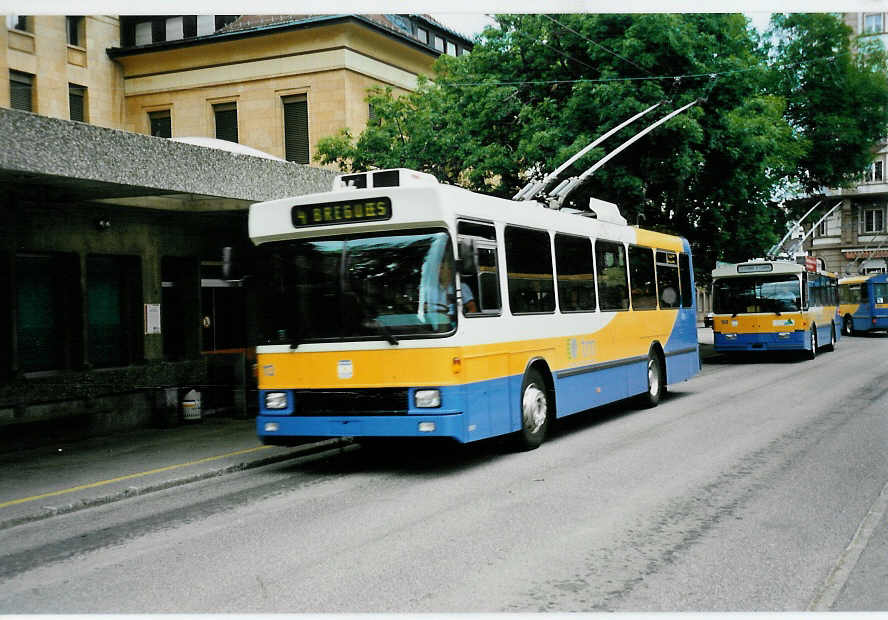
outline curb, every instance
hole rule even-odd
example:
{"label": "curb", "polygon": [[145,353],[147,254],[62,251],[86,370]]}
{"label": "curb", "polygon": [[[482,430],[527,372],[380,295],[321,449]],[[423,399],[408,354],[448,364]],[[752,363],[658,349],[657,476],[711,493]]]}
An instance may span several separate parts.
{"label": "curb", "polygon": [[58,506],[44,507],[39,511],[0,521],[0,530],[8,529],[25,523],[29,523],[60,515],[67,514],[88,508],[113,503],[120,500],[144,495],[224,475],[261,467],[290,460],[300,460],[304,462],[321,459],[352,448],[354,444],[348,439],[336,438],[319,442],[297,446],[290,452],[249,461],[243,461],[212,470],[168,480],[139,487],[133,486],[102,496],[82,499],[78,501]]}

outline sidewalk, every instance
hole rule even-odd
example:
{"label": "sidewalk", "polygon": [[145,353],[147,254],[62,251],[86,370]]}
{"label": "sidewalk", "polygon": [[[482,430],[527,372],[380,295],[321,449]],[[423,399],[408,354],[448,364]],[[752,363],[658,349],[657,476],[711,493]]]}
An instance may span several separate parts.
{"label": "sidewalk", "polygon": [[[147,429],[78,441],[50,442],[39,448],[0,453],[0,529],[44,518],[233,472],[342,448],[348,441],[336,439],[308,443],[294,447],[263,446],[257,439],[254,420],[208,416],[200,421],[163,429]],[[703,360],[712,355],[712,329],[700,327],[697,332]]]}
{"label": "sidewalk", "polygon": [[256,438],[255,419],[240,419],[207,417],[200,421],[165,429],[147,429],[73,442],[59,442],[35,449],[0,454],[0,529],[51,516],[229,473],[330,450],[338,450],[345,443],[336,439],[288,447],[263,446]]}

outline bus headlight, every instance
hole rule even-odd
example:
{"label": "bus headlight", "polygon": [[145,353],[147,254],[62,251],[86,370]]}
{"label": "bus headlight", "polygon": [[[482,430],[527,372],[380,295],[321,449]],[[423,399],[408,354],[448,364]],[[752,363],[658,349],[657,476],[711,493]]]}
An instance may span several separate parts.
{"label": "bus headlight", "polygon": [[788,332],[779,332],[778,335],[779,338],[785,339],[790,337],[792,335]]}
{"label": "bus headlight", "polygon": [[730,340],[736,340],[737,336],[737,334],[726,333],[725,335],[724,333],[725,338],[729,339]]}
{"label": "bus headlight", "polygon": [[265,409],[274,410],[286,409],[288,404],[287,393],[285,392],[266,392],[265,397]]}
{"label": "bus headlight", "polygon": [[424,389],[415,391],[415,404],[417,408],[436,408],[441,406],[441,401],[440,390],[436,389]]}

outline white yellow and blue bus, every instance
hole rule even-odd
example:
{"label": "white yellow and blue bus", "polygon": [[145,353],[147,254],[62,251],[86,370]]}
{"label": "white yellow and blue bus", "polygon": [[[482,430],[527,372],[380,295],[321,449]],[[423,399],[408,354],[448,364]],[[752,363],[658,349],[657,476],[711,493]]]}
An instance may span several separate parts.
{"label": "white yellow and blue bus", "polygon": [[712,271],[713,282],[712,293],[714,349],[720,352],[777,351],[796,350],[805,352],[809,358],[815,357],[819,348],[833,349],[839,337],[840,325],[836,274],[817,270],[816,262],[801,264],[787,260],[769,260],[759,259],[744,263],[721,265]]}
{"label": "white yellow and blue bus", "polygon": [[842,330],[845,335],[850,335],[878,330],[888,330],[888,273],[845,277],[839,280],[839,288],[840,314],[842,318]]}
{"label": "white yellow and blue bus", "polygon": [[[257,366],[259,395],[258,435],[265,444],[286,445],[311,437],[447,437],[464,443],[511,433],[523,448],[537,447],[554,419],[636,395],[643,405],[656,406],[667,384],[685,381],[700,371],[691,251],[686,239],[627,226],[619,215],[611,221],[546,207],[535,201],[519,202],[475,193],[440,183],[429,175],[400,169],[338,177],[333,191],[255,204],[249,210],[249,232],[259,255],[255,285],[258,322]],[[602,214],[615,205],[598,201]]]}

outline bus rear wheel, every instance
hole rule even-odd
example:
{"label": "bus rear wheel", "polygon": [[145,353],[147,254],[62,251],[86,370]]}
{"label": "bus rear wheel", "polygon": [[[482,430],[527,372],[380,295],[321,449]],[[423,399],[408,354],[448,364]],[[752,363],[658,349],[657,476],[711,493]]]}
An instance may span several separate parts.
{"label": "bus rear wheel", "polygon": [[515,437],[518,448],[522,450],[531,450],[537,448],[543,441],[548,431],[550,406],[546,383],[538,370],[531,368],[526,373],[522,383],[520,407],[521,415],[521,428]]}
{"label": "bus rear wheel", "polygon": [[853,319],[850,315],[846,315],[843,320],[843,336],[850,336],[854,335]]}
{"label": "bus rear wheel", "polygon": [[654,351],[650,351],[647,363],[647,391],[640,395],[639,400],[641,405],[646,408],[651,408],[657,406],[665,390],[663,367],[659,356]]}
{"label": "bus rear wheel", "polygon": [[836,328],[835,324],[831,323],[830,326],[830,340],[829,344],[824,347],[826,351],[834,351],[836,344],[837,340],[836,335]]}

